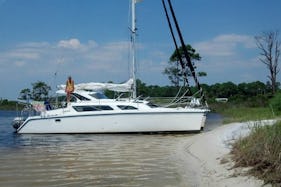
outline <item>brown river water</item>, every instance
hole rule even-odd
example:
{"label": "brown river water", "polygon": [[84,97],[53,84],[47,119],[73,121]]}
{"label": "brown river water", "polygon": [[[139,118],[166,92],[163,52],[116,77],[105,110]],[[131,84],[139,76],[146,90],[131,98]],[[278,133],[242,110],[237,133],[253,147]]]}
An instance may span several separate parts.
{"label": "brown river water", "polygon": [[[27,187],[38,186],[42,187],[47,186],[84,186],[99,186],[103,187],[112,186],[116,187],[120,186],[124,187],[145,186],[172,186],[192,186],[192,171],[187,171],[188,166],[183,162],[183,158],[178,153],[184,145],[181,145],[186,139],[196,134],[116,134],[112,135],[108,134],[89,134],[81,135],[77,134],[71,135],[64,134],[56,135],[19,135],[14,133],[10,123],[15,114],[14,112],[4,111],[0,111],[0,186],[7,187],[14,186]],[[204,131],[208,131],[220,125],[220,117],[214,114],[210,114]]]}

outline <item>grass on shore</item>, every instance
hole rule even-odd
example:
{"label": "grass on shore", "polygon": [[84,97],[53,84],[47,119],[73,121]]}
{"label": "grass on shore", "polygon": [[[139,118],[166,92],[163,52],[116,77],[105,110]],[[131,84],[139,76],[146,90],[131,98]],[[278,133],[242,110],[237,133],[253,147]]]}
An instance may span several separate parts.
{"label": "grass on shore", "polygon": [[235,167],[251,167],[249,173],[261,179],[266,183],[270,183],[276,186],[281,185],[281,123],[280,121],[273,125],[268,125],[262,126],[257,123],[251,130],[249,136],[238,139],[233,145],[232,152],[231,150],[232,157],[235,162]]}
{"label": "grass on shore", "polygon": [[[232,158],[235,163],[235,167],[250,167],[249,174],[257,177],[265,182],[265,184],[269,183],[275,186],[281,186],[281,121],[280,121],[273,125],[267,125],[263,126],[258,122],[252,128],[249,136],[243,137],[240,138],[233,143],[231,152]],[[225,103],[221,104],[210,105],[215,112],[220,113],[223,117],[223,123],[240,122],[253,121],[260,121],[266,119],[271,119],[275,118],[280,117],[280,112],[274,112],[271,107],[249,107],[241,105],[237,105]]]}
{"label": "grass on shore", "polygon": [[223,117],[223,123],[225,124],[235,122],[257,121],[258,121],[266,119],[271,119],[276,117],[273,111],[270,107],[250,107],[235,105],[224,103],[220,103],[222,104],[218,104],[212,105],[210,106],[212,110],[216,112],[221,114]]}
{"label": "grass on shore", "polygon": [[263,107],[255,108],[244,107],[241,107],[237,108],[233,108],[225,110],[223,113],[224,118],[223,119],[223,123],[239,122],[252,121],[258,121],[266,119],[270,119],[275,118],[275,117],[270,108]]}

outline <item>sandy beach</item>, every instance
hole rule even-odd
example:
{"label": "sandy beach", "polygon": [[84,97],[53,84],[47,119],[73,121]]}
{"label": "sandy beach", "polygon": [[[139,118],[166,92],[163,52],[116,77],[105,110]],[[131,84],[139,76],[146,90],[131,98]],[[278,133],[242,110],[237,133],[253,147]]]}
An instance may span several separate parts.
{"label": "sandy beach", "polygon": [[263,181],[257,179],[251,176],[241,175],[245,169],[240,168],[232,169],[233,163],[230,158],[229,154],[230,150],[230,146],[229,143],[240,136],[246,135],[249,131],[249,125],[253,125],[250,123],[231,123],[233,124],[224,125],[217,128],[211,131],[199,134],[189,138],[184,143],[179,145],[178,152],[184,164],[186,168],[185,169],[189,176],[193,178],[191,186],[214,186],[218,187],[222,186],[224,187],[228,186],[231,187],[235,186],[244,187],[252,187],[263,186]]}

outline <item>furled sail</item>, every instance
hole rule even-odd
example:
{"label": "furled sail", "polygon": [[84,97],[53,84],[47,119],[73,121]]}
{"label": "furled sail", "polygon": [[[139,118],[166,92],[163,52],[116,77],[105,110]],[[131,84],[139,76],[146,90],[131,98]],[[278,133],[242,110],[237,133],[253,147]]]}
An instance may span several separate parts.
{"label": "furled sail", "polygon": [[[129,79],[128,81],[122,84],[106,83],[99,83],[95,82],[83,83],[75,84],[75,90],[81,90],[94,91],[98,91],[109,90],[119,92],[130,92],[132,91],[133,79]],[[59,85],[57,86],[59,90],[64,90],[66,85]]]}

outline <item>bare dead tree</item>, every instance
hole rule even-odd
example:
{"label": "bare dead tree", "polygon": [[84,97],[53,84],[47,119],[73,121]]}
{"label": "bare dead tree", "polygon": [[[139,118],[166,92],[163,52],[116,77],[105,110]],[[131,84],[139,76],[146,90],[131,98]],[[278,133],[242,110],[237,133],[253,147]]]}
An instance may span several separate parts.
{"label": "bare dead tree", "polygon": [[277,74],[278,74],[280,70],[278,66],[279,65],[280,47],[280,41],[278,37],[279,33],[278,31],[270,31],[268,32],[263,32],[260,36],[256,36],[255,38],[257,47],[259,48],[261,52],[260,53],[261,57],[259,59],[261,62],[265,64],[267,68],[270,72],[270,75],[266,76],[269,78],[272,88],[272,92],[273,94],[276,92],[277,88]]}

